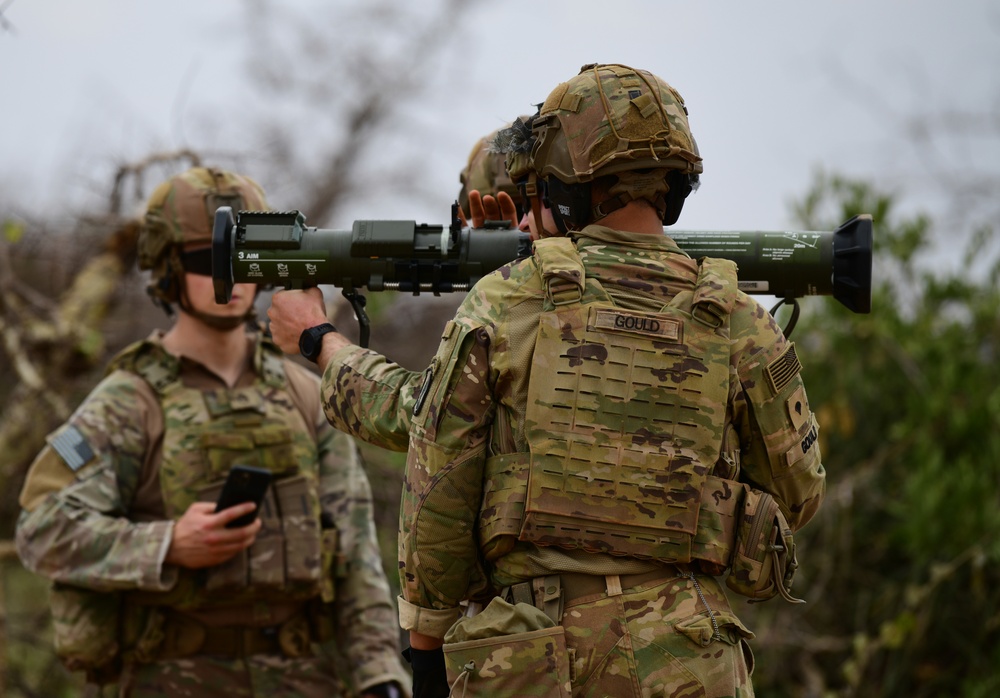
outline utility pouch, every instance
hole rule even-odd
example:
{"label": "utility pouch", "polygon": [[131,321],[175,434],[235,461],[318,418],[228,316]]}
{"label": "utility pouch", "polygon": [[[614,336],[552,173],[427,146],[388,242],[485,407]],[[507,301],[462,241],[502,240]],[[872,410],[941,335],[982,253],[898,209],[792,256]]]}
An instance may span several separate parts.
{"label": "utility pouch", "polygon": [[779,594],[789,603],[805,603],[789,594],[797,563],[792,532],[776,501],[770,494],[758,490],[748,489],[745,494],[742,514],[737,525],[736,538],[730,572],[726,579],[727,586],[738,594],[749,597],[751,602],[765,601]]}
{"label": "utility pouch", "polygon": [[319,503],[318,497],[307,475],[298,475],[293,477],[277,480],[273,484],[281,516],[285,547],[285,563],[287,579],[290,590],[319,590],[322,571]]}
{"label": "utility pouch", "polygon": [[268,488],[258,514],[262,524],[253,544],[249,549],[249,569],[250,583],[254,588],[271,589],[281,589],[285,583],[285,544],[281,520],[278,515],[277,501],[273,488]]}
{"label": "utility pouch", "polygon": [[88,681],[101,685],[115,681],[120,670],[119,651],[119,618],[121,611],[121,594],[105,593],[62,584],[54,584],[50,596],[55,652],[69,671],[86,671]]}
{"label": "utility pouch", "polygon": [[149,663],[157,660],[161,654],[166,636],[166,614],[161,608],[150,606],[127,606],[122,625],[123,660],[125,664],[134,663]]}
{"label": "utility pouch", "polygon": [[453,698],[519,698],[530,695],[539,695],[569,698],[571,691],[570,665],[562,626],[554,625],[543,612],[528,604],[520,603],[512,605],[499,598],[494,598],[483,612],[473,617],[462,618],[447,632],[443,649],[448,680]]}

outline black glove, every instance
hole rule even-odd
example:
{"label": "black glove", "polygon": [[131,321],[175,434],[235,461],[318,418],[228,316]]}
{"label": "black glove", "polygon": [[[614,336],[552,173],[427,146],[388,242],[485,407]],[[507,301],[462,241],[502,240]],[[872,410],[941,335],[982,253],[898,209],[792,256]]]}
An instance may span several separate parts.
{"label": "black glove", "polygon": [[443,649],[439,648],[434,650],[418,650],[411,647],[404,650],[403,655],[411,664],[413,675],[413,698],[448,698],[450,692],[444,660]]}
{"label": "black glove", "polygon": [[385,682],[366,688],[363,692],[366,696],[370,695],[379,698],[403,698],[403,693],[398,683],[394,682]]}

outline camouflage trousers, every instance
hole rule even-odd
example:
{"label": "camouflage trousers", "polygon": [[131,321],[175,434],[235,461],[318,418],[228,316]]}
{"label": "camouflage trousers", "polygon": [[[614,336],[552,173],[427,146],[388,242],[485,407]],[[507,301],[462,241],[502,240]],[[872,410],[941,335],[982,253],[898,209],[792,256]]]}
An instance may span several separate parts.
{"label": "camouflage trousers", "polygon": [[605,577],[577,574],[540,578],[503,592],[515,603],[498,597],[479,613],[461,619],[446,633],[444,651],[453,698],[523,698],[527,696],[589,698],[749,698],[754,695],[751,680],[754,659],[746,642],[752,635],[732,611],[725,593],[715,578],[679,570],[662,572],[628,577]]}
{"label": "camouflage trousers", "polygon": [[137,664],[128,669],[119,686],[119,698],[205,698],[222,696],[230,698],[337,698],[349,695],[345,686],[336,676],[330,658],[322,656],[298,658],[289,658],[273,655],[254,655],[240,659],[229,659],[201,656],[156,661],[148,664]]}
{"label": "camouflage trousers", "polygon": [[715,578],[690,575],[648,583],[617,593],[586,596],[566,602],[562,618],[566,646],[571,662],[572,697],[577,698],[629,698],[748,698],[754,695],[751,680],[754,659],[746,641],[754,637],[732,611],[725,593]]}

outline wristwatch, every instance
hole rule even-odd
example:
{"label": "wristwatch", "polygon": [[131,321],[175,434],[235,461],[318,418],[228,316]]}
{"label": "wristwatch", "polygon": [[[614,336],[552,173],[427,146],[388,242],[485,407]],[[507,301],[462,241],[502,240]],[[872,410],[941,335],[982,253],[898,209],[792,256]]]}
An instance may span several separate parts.
{"label": "wristwatch", "polygon": [[310,361],[316,362],[322,350],[322,339],[325,334],[338,331],[331,323],[324,323],[319,325],[305,329],[301,334],[299,340],[299,347],[301,355]]}

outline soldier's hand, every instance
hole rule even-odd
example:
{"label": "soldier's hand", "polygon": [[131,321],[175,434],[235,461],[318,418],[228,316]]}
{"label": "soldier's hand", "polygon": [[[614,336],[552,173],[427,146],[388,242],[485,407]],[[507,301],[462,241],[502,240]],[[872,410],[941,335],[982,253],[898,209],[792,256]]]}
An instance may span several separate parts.
{"label": "soldier's hand", "polygon": [[225,524],[255,510],[255,505],[249,502],[233,506],[216,513],[214,502],[194,502],[174,525],[172,538],[165,560],[169,564],[195,569],[221,564],[252,544],[262,525],[258,517],[250,524],[241,528],[227,529]]}
{"label": "soldier's hand", "polygon": [[472,228],[481,228],[487,220],[495,221],[500,220],[506,221],[511,228],[518,228],[517,210],[513,199],[505,192],[499,192],[496,197],[489,195],[484,196],[477,190],[469,190],[469,204],[472,220]]}
{"label": "soldier's hand", "polygon": [[435,649],[421,650],[411,646],[404,651],[403,655],[411,664],[413,676],[412,690],[414,698],[447,698],[449,694],[449,687],[443,651],[440,646]]}
{"label": "soldier's hand", "polygon": [[305,329],[328,322],[322,292],[316,287],[304,290],[290,290],[278,291],[273,295],[268,314],[270,321],[269,327],[273,340],[285,353],[294,354],[299,353],[299,338]]}

